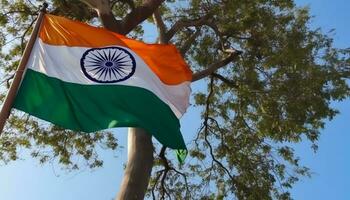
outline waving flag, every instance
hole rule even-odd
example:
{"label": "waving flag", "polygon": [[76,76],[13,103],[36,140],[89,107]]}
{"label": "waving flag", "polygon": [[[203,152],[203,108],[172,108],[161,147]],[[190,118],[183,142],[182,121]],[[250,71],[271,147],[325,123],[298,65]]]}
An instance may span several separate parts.
{"label": "waving flag", "polygon": [[179,118],[183,115],[189,105],[190,85],[192,73],[175,47],[171,45],[146,44],[106,30],[102,28],[97,28],[61,17],[50,15],[45,15],[36,41],[27,64],[26,71],[14,103],[14,107],[37,117],[53,123],[65,128],[77,131],[91,132],[114,127],[141,127],[154,136],[165,146],[175,149],[186,149],[180,130]]}

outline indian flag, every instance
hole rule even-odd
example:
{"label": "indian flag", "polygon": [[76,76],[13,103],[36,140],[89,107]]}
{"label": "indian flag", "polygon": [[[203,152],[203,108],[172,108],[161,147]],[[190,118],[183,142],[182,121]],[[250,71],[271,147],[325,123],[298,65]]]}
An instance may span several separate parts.
{"label": "indian flag", "polygon": [[177,50],[173,45],[146,44],[109,31],[103,28],[92,27],[86,24],[60,17],[46,14],[43,21],[29,60],[26,67],[26,71],[16,97],[13,107],[65,128],[77,131],[92,132],[114,127],[141,127],[151,134],[162,144],[173,149],[186,149],[180,130],[179,118],[183,115],[189,105],[190,85],[192,73]]}

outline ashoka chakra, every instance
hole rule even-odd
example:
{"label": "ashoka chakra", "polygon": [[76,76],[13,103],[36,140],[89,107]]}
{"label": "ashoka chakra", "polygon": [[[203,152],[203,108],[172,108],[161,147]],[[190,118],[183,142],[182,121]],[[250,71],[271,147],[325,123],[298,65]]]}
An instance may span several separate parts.
{"label": "ashoka chakra", "polygon": [[86,51],[83,55],[80,61],[82,70],[85,76],[89,79],[95,82],[104,83],[113,83],[123,81],[129,78],[134,74],[136,66],[135,60],[132,54],[127,50],[123,48],[119,47],[107,47],[103,48],[93,48]]}

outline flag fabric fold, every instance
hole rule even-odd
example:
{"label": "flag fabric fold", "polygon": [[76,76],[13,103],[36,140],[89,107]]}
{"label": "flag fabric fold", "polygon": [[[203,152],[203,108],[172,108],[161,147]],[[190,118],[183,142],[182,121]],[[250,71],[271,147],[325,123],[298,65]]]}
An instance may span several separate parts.
{"label": "flag fabric fold", "polygon": [[88,132],[92,132],[114,127],[141,127],[151,134],[162,144],[173,149],[187,149],[181,134],[179,120],[189,106],[190,84],[192,73],[174,45],[166,45],[146,44],[109,31],[65,18],[46,14],[27,65],[25,74],[15,100],[13,107],[50,122],[71,130]]}

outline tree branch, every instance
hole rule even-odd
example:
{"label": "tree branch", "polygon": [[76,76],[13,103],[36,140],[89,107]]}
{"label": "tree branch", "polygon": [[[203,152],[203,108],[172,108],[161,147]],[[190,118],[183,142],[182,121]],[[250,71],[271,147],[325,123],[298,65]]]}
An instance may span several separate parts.
{"label": "tree branch", "polygon": [[204,25],[208,23],[209,22],[207,22],[211,15],[206,15],[198,19],[190,20],[180,20],[175,23],[169,30],[166,34],[167,39],[169,40],[180,30],[184,28],[193,26],[196,27]]}
{"label": "tree branch", "polygon": [[151,190],[152,194],[152,196],[153,200],[156,200],[155,191],[156,187],[158,184],[158,182],[160,178],[165,170],[163,170],[165,169],[161,170],[155,173],[158,174],[154,182],[154,185],[153,185]]}
{"label": "tree branch", "polygon": [[135,8],[121,20],[116,20],[112,12],[110,2],[109,0],[80,0],[92,8],[96,10],[101,21],[104,27],[114,32],[125,35],[131,31],[138,25],[154,13],[153,12],[166,0],[144,0],[142,5]]}
{"label": "tree branch", "polygon": [[109,0],[80,0],[89,6],[90,7],[96,10],[101,21],[103,26],[104,27],[109,30],[118,33],[122,33],[121,20],[116,20],[112,12]]}
{"label": "tree branch", "polygon": [[166,37],[169,42],[174,36],[177,32],[184,28],[192,27],[196,27],[207,26],[213,30],[222,41],[223,43],[224,39],[224,36],[232,37],[238,39],[251,39],[248,37],[243,37],[234,35],[234,33],[229,33],[221,32],[219,28],[213,19],[211,14],[206,14],[200,18],[191,20],[180,20],[175,23],[169,30],[166,34]]}
{"label": "tree branch", "polygon": [[25,47],[25,37],[29,31],[36,21],[37,19],[37,18],[36,16],[33,20],[32,18],[32,21],[28,26],[24,32],[21,37],[21,50],[22,54],[23,54]]}
{"label": "tree branch", "polygon": [[216,71],[216,70],[225,66],[231,62],[238,56],[243,52],[237,50],[233,50],[230,54],[229,56],[222,60],[212,64],[206,69],[198,72],[194,74],[193,75],[192,82],[194,82],[204,78]]}
{"label": "tree branch", "polygon": [[234,81],[230,80],[219,74],[215,73],[213,73],[212,76],[218,79],[227,85],[234,88],[238,88],[238,86]]}
{"label": "tree branch", "polygon": [[122,29],[121,34],[126,34],[133,30],[136,26],[145,20],[154,13],[154,11],[166,0],[143,0],[143,4],[141,6],[137,7],[125,17],[122,21],[121,26],[122,26],[121,31]]}
{"label": "tree branch", "polygon": [[183,57],[185,55],[192,45],[193,43],[197,38],[200,34],[201,33],[200,29],[197,29],[184,43],[180,48],[179,50]]}
{"label": "tree branch", "polygon": [[168,43],[169,39],[168,41],[166,37],[167,28],[163,20],[159,11],[159,9],[156,9],[154,13],[153,14],[153,19],[157,27],[159,36],[159,42],[163,44],[164,44]]}
{"label": "tree branch", "polygon": [[165,155],[165,152],[167,148],[163,145],[159,154],[159,157],[164,167],[165,168],[155,173],[158,175],[156,176],[154,184],[151,188],[152,195],[153,199],[156,199],[155,190],[160,180],[160,187],[159,185],[160,193],[159,191],[160,198],[158,199],[165,199],[165,195],[166,195],[171,199],[170,195],[167,190],[167,186],[166,182],[167,178],[171,171],[182,176],[184,180],[185,184],[186,194],[186,198],[187,200],[191,196],[188,183],[187,177],[185,173],[183,173],[171,166],[168,160]]}
{"label": "tree branch", "polygon": [[230,179],[232,182],[233,187],[236,187],[237,183],[238,183],[235,176],[231,174],[230,170],[224,166],[224,164],[218,160],[215,156],[213,147],[210,142],[208,138],[209,132],[209,126],[208,121],[210,118],[209,113],[210,115],[210,109],[211,101],[210,101],[212,96],[214,92],[214,79],[212,75],[210,80],[209,87],[209,93],[206,99],[206,103],[204,117],[203,125],[204,127],[204,139],[209,149],[209,152],[213,162],[212,165],[215,163],[216,164],[222,169],[223,169],[230,178]]}
{"label": "tree branch", "polygon": [[165,168],[165,170],[169,170],[170,168],[167,158],[165,156],[165,152],[167,147],[165,146],[164,145],[161,149],[159,156],[161,158],[163,165]]}
{"label": "tree branch", "polygon": [[10,86],[10,81],[14,78],[15,74],[15,73],[7,77],[3,80],[0,82],[0,85],[4,84],[6,81],[6,84],[7,90]]}

